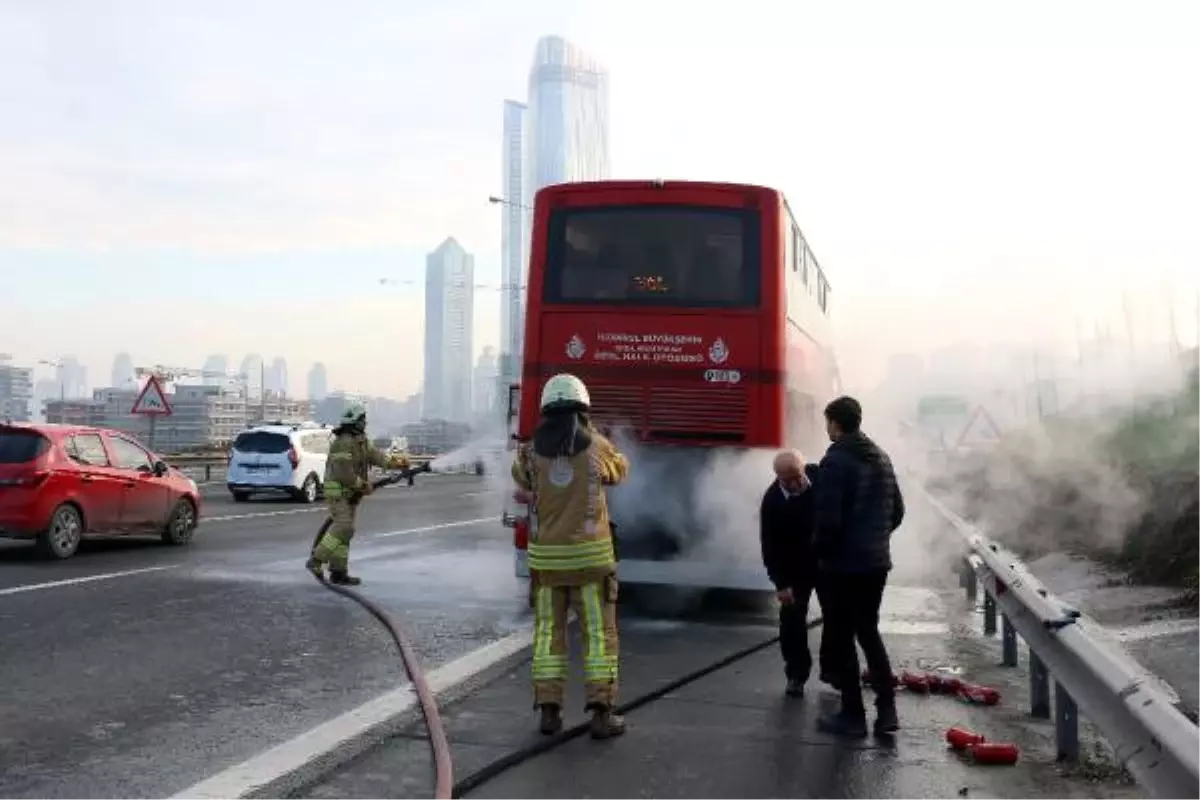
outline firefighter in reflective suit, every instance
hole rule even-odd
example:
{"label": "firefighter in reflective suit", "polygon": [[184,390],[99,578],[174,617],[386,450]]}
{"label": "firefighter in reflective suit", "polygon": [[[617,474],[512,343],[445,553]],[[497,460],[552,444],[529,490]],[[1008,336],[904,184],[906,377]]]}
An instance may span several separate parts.
{"label": "firefighter in reflective suit", "polygon": [[592,712],[591,735],[599,740],[624,733],[625,723],[614,711],[618,674],[617,587],[614,550],[604,487],[620,483],[628,473],[628,460],[589,423],[590,399],[585,385],[574,375],[560,374],[547,381],[541,397],[542,416],[532,442],[520,447],[511,472],[518,487],[533,495],[537,526],[535,540],[529,543],[530,593],[535,619],[532,667],[535,705],[541,712],[540,732],[549,735],[562,730],[562,711],[568,667],[566,633],[568,610],[574,608],[582,626],[587,709]]}
{"label": "firefighter in reflective suit", "polygon": [[322,579],[325,564],[329,565],[331,583],[343,585],[359,585],[362,579],[348,575],[348,567],[350,542],[354,534],[355,520],[358,504],[372,489],[369,479],[370,466],[385,468],[392,462],[386,455],[372,446],[366,435],[366,409],[358,403],[345,410],[330,447],[323,486],[324,493],[332,523],[312,553],[305,567]]}

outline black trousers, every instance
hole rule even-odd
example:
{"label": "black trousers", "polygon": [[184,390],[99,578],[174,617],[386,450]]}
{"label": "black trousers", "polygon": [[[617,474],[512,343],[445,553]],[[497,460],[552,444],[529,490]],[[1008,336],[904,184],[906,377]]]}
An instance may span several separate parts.
{"label": "black trousers", "polygon": [[823,573],[818,581],[830,603],[824,607],[824,640],[828,645],[834,665],[842,665],[839,680],[843,712],[860,715],[864,710],[858,659],[855,642],[861,647],[871,676],[877,705],[894,705],[895,691],[890,660],[879,629],[879,614],[888,571],[883,570],[865,573]]}
{"label": "black trousers", "polygon": [[[807,618],[812,595],[815,591],[824,616],[827,603],[825,586],[817,581],[815,576],[799,580],[792,588],[793,604],[780,606],[780,644],[787,679],[806,682],[811,674],[812,658],[809,648]],[[846,667],[839,669],[830,656],[830,640],[827,633],[823,632],[821,638],[819,661],[821,679],[839,675]]]}

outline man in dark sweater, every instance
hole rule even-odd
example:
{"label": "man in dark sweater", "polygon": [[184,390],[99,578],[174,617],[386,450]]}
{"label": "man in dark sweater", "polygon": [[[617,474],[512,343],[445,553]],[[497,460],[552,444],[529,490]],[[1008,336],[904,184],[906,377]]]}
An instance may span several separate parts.
{"label": "man in dark sweater", "polygon": [[[817,563],[813,549],[816,515],[815,491],[812,486],[818,472],[814,465],[804,465],[796,453],[784,450],[775,457],[774,468],[776,478],[763,495],[760,512],[760,535],[763,562],[780,603],[780,644],[784,661],[788,696],[802,696],[812,666],[807,637],[807,619],[810,600],[817,579]],[[829,674],[826,641],[823,635],[820,660],[822,681],[833,682]]]}
{"label": "man in dark sweater", "polygon": [[851,736],[866,736],[867,728],[854,642],[860,644],[871,675],[876,702],[875,734],[892,734],[898,729],[891,664],[879,630],[879,611],[890,567],[890,535],[903,521],[905,506],[889,456],[861,431],[862,408],[852,397],[839,397],[825,408],[827,431],[832,443],[818,469],[816,552],[819,560],[820,580],[830,597],[824,623],[832,652],[846,654],[846,672],[838,676],[842,698],[840,712],[820,719],[817,726],[825,732]]}

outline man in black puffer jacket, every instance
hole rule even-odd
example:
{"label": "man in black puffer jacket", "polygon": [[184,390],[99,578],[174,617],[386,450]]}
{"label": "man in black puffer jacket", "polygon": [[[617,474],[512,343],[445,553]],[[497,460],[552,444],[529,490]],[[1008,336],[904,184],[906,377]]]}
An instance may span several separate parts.
{"label": "man in black puffer jacket", "polygon": [[832,443],[820,464],[818,475],[816,547],[820,576],[831,606],[824,611],[825,637],[830,637],[829,649],[849,671],[839,681],[842,698],[840,713],[820,719],[817,727],[828,733],[865,737],[867,728],[854,642],[860,644],[872,677],[877,709],[875,734],[892,734],[898,729],[891,664],[879,630],[879,614],[883,592],[892,563],[890,557],[890,535],[901,524],[906,509],[889,456],[861,431],[862,408],[854,398],[840,397],[825,407],[826,427]]}

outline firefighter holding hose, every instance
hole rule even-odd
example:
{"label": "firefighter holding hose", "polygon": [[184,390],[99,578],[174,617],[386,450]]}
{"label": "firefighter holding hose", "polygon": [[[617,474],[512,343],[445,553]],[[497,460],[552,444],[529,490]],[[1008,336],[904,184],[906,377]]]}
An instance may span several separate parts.
{"label": "firefighter holding hose", "polygon": [[532,668],[535,707],[541,710],[540,731],[547,735],[560,732],[568,666],[566,634],[568,610],[573,607],[582,624],[587,710],[592,713],[591,737],[602,740],[625,732],[625,721],[613,712],[617,690],[619,642],[616,615],[617,587],[613,538],[607,511],[605,487],[620,483],[628,474],[628,460],[589,422],[590,400],[585,383],[571,374],[558,374],[546,382],[541,399],[541,418],[531,443],[520,446],[511,471],[517,486],[533,495],[537,526],[536,540],[529,543],[530,593],[535,616]]}
{"label": "firefighter holding hose", "polygon": [[354,404],[345,410],[330,447],[323,486],[331,524],[319,540],[305,567],[322,579],[325,565],[329,565],[331,583],[350,586],[362,584],[360,578],[349,575],[348,566],[350,543],[355,531],[355,521],[358,503],[373,490],[369,478],[370,466],[385,468],[391,465],[392,459],[372,445],[366,435],[367,417],[366,410],[361,404]]}

